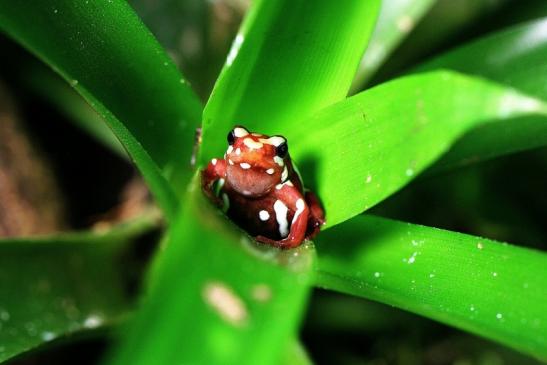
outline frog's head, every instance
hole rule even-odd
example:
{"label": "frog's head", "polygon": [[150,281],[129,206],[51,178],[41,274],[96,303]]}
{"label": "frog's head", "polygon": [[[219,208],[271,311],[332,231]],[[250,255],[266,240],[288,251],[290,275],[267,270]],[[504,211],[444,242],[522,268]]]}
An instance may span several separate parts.
{"label": "frog's head", "polygon": [[288,178],[289,170],[288,172],[287,163],[289,159],[287,142],[285,138],[281,136],[268,136],[256,133],[251,133],[242,126],[235,126],[228,134],[227,138],[229,146],[225,155],[226,165],[227,169],[226,176],[226,180],[235,190],[243,195],[250,197],[259,197],[268,194],[278,184],[285,182]]}

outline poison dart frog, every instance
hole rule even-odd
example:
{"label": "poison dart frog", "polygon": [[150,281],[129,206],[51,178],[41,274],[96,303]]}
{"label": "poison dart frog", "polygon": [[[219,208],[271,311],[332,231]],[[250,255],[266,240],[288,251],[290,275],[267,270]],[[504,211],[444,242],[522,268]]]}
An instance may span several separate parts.
{"label": "poison dart frog", "polygon": [[209,199],[222,208],[231,219],[259,241],[281,248],[295,248],[305,240],[313,238],[319,231],[320,227],[324,222],[324,212],[317,197],[312,192],[304,190],[302,181],[290,158],[286,139],[280,135],[270,136],[250,132],[242,126],[236,126],[227,134],[228,148],[223,158],[213,158],[202,172],[202,187]]}

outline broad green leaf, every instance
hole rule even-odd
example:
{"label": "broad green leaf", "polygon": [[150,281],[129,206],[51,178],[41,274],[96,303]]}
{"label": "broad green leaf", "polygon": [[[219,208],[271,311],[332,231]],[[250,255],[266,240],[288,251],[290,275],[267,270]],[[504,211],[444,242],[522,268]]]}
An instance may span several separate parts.
{"label": "broad green leaf", "polygon": [[220,213],[207,202],[195,184],[194,190],[187,199],[169,234],[168,240],[155,265],[149,293],[134,321],[124,332],[121,345],[107,363],[143,365],[192,363],[215,364],[274,364],[281,360],[281,355],[294,338],[299,320],[304,308],[309,290],[311,265],[314,251],[307,244],[295,250],[281,251],[270,247],[258,246],[240,231],[233,228]]}
{"label": "broad green leaf", "polygon": [[75,87],[109,124],[143,174],[156,198],[169,217],[173,215],[177,206],[177,197],[189,179],[191,170],[189,166],[194,130],[200,121],[201,108],[199,102],[181,76],[178,70],[125,1],[80,1],[58,0],[45,2],[7,1],[0,2],[0,28],[48,64]]}
{"label": "broad green leaf", "polygon": [[[368,90],[325,109],[310,118],[300,121],[298,127],[281,125],[289,141],[292,156],[298,165],[308,186],[319,195],[326,210],[327,227],[340,223],[371,207],[402,187],[449,149],[452,144],[466,131],[489,122],[505,120],[512,117],[531,115],[547,116],[547,106],[540,100],[526,96],[510,88],[484,80],[448,71],[438,71],[398,79]],[[542,129],[547,131],[547,119],[543,119]]]}
{"label": "broad green leaf", "polygon": [[368,46],[360,64],[352,86],[352,90],[359,91],[362,87],[373,75],[391,53],[408,35],[420,21],[437,0],[385,0],[382,3],[377,22]]}
{"label": "broad green leaf", "polygon": [[235,123],[263,133],[281,133],[285,131],[277,127],[278,123],[295,124],[312,113],[345,97],[367,44],[379,9],[380,0],[344,0],[335,2],[327,1],[285,0],[274,1],[260,0],[254,4],[246,18],[240,32],[235,39],[223,70],[204,111],[202,157],[208,159],[222,154],[225,147],[225,135]]}
{"label": "broad green leaf", "polygon": [[[414,71],[420,72],[443,68],[480,76],[505,84],[547,101],[547,41],[547,18],[517,26],[489,35],[474,42],[442,55],[426,63]],[[444,167],[474,162],[504,154],[547,145],[547,134],[544,120],[528,117],[498,125],[490,125],[479,128],[463,138],[447,156],[440,161],[438,167]]]}
{"label": "broad green leaf", "polygon": [[278,362],[279,364],[290,365],[312,365],[313,363],[309,357],[302,343],[297,340],[292,340],[294,341],[290,342],[280,362]]}
{"label": "broad green leaf", "polygon": [[547,359],[547,313],[544,308],[547,301],[547,257],[545,253],[463,234],[370,216],[358,216],[345,224],[320,234],[316,242],[318,255],[317,286],[375,300],[413,312],[491,339],[540,358]]}
{"label": "broad green leaf", "polygon": [[4,239],[0,240],[0,362],[4,361],[38,347],[65,339],[75,334],[89,332],[116,322],[126,313],[130,304],[124,285],[123,275],[124,267],[119,265],[120,252],[131,240],[150,229],[155,221],[146,216],[131,222],[125,223],[103,233],[99,232],[70,233],[44,237]]}

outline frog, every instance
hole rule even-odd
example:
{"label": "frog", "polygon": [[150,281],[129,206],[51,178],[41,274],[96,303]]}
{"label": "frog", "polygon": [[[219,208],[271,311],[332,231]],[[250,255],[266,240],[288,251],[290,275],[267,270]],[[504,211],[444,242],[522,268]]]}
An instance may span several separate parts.
{"label": "frog", "polygon": [[287,139],[280,135],[269,136],[264,134],[251,132],[241,125],[235,125],[227,135],[228,146],[223,158],[213,158],[201,172],[201,182],[202,190],[211,201],[225,212],[230,219],[261,243],[270,245],[283,249],[297,248],[303,241],[313,239],[319,232],[321,227],[325,222],[325,213],[318,197],[311,191],[305,188],[301,177],[289,154]]}

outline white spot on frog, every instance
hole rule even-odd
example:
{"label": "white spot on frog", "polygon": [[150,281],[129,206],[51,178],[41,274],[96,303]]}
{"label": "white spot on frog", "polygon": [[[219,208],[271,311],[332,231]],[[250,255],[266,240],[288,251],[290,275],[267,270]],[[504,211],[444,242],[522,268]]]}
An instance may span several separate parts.
{"label": "white spot on frog", "polygon": [[274,174],[275,170],[272,168],[268,169],[266,171],[267,174],[272,175]]}
{"label": "white spot on frog", "polygon": [[284,162],[282,158],[278,156],[274,156],[273,161],[279,165],[280,166],[284,166]]}
{"label": "white spot on frog", "polygon": [[235,129],[234,127],[234,133],[235,137],[240,138],[249,134],[249,132],[245,129],[240,127],[236,127]]}
{"label": "white spot on frog", "polygon": [[291,224],[295,224],[294,223],[302,212],[303,212],[305,208],[305,204],[304,200],[300,198],[301,199],[298,199],[296,203],[296,207],[297,209],[295,213]]}
{"label": "white spot on frog", "polygon": [[270,217],[269,213],[265,210],[261,210],[259,213],[259,219],[262,221],[267,221]]}
{"label": "white spot on frog", "polygon": [[277,199],[273,206],[276,216],[276,220],[279,226],[279,232],[281,237],[284,238],[288,235],[288,224],[287,215],[288,209],[286,205],[281,201]]}
{"label": "white spot on frog", "polygon": [[284,181],[288,178],[288,171],[286,166],[285,166],[282,173],[281,178],[282,183]]}
{"label": "white spot on frog", "polygon": [[251,167],[252,166],[248,163],[240,163],[240,167],[243,169],[250,169]]}
{"label": "white spot on frog", "polygon": [[280,146],[281,144],[286,142],[285,138],[284,138],[280,136],[273,136],[267,139],[261,139],[260,141],[264,143],[272,145],[276,147]]}

